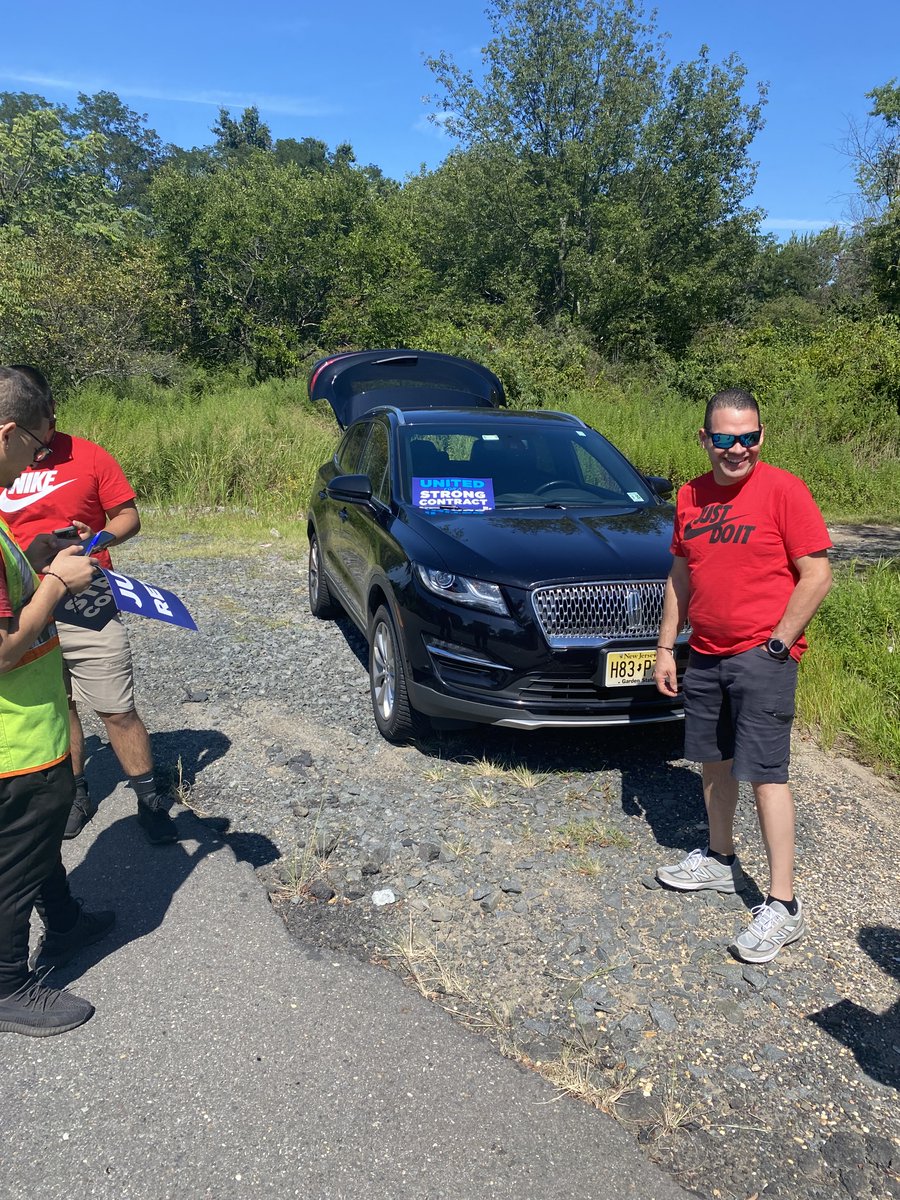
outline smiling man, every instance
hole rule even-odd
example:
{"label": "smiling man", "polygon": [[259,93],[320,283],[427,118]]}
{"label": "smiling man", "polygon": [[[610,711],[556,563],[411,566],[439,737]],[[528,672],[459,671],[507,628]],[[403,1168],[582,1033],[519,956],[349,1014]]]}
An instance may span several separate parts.
{"label": "smiling man", "polygon": [[731,949],[745,962],[769,962],[784,946],[801,938],[806,928],[802,902],[794,894],[794,801],[787,782],[798,663],[807,646],[803,632],[832,584],[827,552],[831,544],[822,516],[803,480],[759,460],[765,436],[756,400],[749,392],[735,388],[717,393],[709,402],[699,438],[713,468],[679,490],[672,546],[673,565],[667,582],[654,679],[663,695],[677,694],[674,646],[685,619],[691,624],[691,656],[684,679],[685,757],[701,762],[709,830],[708,847],[692,851],[681,863],[658,868],[657,877],[664,885],[680,891],[714,890],[731,894],[744,886],[744,876],[734,851],[733,828],[740,780],[751,783],[770,871],[769,893]]}

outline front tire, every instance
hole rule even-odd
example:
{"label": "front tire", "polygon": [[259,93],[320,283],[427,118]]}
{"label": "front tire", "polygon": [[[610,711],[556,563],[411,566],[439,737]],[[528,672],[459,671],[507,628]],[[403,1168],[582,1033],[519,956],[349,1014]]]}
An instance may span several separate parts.
{"label": "front tire", "polygon": [[393,742],[404,742],[423,735],[427,730],[428,720],[413,708],[408,697],[404,664],[393,620],[386,606],[380,606],[376,612],[371,625],[369,663],[370,694],[374,718],[379,731],[386,740]]}
{"label": "front tire", "polygon": [[322,620],[333,619],[337,614],[337,609],[334,601],[331,596],[324,570],[318,540],[316,534],[311,534],[309,546],[308,575],[308,587],[309,607],[312,615]]}

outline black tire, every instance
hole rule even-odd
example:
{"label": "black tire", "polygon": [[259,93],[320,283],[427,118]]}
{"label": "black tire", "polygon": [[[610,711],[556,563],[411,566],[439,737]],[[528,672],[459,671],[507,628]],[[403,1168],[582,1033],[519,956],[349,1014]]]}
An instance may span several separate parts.
{"label": "black tire", "polygon": [[337,614],[338,610],[330,592],[321,559],[321,555],[317,538],[315,534],[311,534],[309,546],[308,579],[308,587],[309,605],[312,615],[322,620],[333,619]]}
{"label": "black tire", "polygon": [[369,646],[369,665],[370,695],[375,722],[383,737],[390,742],[405,742],[422,736],[428,731],[429,723],[425,717],[414,709],[410,703],[407,690],[404,664],[392,616],[384,605],[376,611],[370,627]]}

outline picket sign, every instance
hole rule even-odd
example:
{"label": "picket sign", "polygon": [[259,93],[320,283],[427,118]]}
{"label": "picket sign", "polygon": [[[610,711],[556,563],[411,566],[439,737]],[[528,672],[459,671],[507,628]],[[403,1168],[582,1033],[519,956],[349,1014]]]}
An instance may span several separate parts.
{"label": "picket sign", "polygon": [[196,625],[186,607],[173,592],[141,581],[114,571],[101,569],[89,588],[74,597],[68,596],[58,604],[54,612],[54,620],[99,631],[120,611],[163,621],[186,629],[197,630]]}

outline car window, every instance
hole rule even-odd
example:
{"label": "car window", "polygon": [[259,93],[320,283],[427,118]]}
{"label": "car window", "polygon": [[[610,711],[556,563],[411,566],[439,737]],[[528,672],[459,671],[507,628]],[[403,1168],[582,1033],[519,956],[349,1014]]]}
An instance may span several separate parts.
{"label": "car window", "polygon": [[371,435],[366,443],[359,467],[359,473],[367,475],[371,481],[373,496],[386,505],[390,502],[390,484],[388,468],[388,438],[386,428],[379,420],[372,425]]}
{"label": "car window", "polygon": [[358,469],[362,450],[369,432],[370,422],[360,422],[350,427],[338,448],[335,457],[338,468],[342,474],[350,474],[363,473]]}
{"label": "car window", "polygon": [[579,425],[546,421],[519,422],[503,417],[494,422],[449,422],[443,426],[437,414],[434,421],[407,425],[401,430],[400,487],[407,502],[420,495],[419,507],[428,508],[421,495],[423,488],[430,502],[438,496],[443,506],[452,506],[457,492],[460,506],[472,500],[466,493],[480,491],[476,480],[489,481],[489,497],[485,506],[497,508],[554,505],[565,507],[624,507],[657,503],[643,479],[599,433]]}

